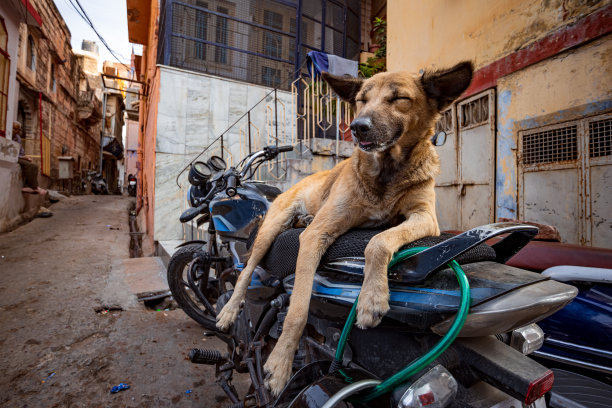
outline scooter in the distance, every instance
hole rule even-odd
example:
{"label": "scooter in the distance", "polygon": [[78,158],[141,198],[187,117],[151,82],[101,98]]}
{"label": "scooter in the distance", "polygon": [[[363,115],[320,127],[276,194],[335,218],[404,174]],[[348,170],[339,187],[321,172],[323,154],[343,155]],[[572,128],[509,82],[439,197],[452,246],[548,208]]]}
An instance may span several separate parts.
{"label": "scooter in the distance", "polygon": [[129,174],[128,177],[128,183],[127,190],[129,195],[133,197],[137,196],[136,195],[137,189],[137,178],[133,174]]}
{"label": "scooter in the distance", "polygon": [[[280,191],[273,186],[249,181],[259,165],[283,152],[291,150],[290,146],[269,146],[244,158],[237,167],[228,169],[221,158],[212,156],[207,163],[197,161],[190,170],[188,200],[192,206],[180,216],[181,222],[195,221],[200,227],[208,222],[208,240],[184,242],[170,259],[167,276],[174,299],[187,314],[227,344],[227,350],[191,350],[191,362],[215,366],[217,382],[227,395],[233,407],[325,407],[339,406],[390,407],[545,407],[547,393],[555,382],[552,371],[526,356],[541,346],[544,334],[534,324],[561,309],[577,295],[577,288],[550,279],[540,274],[509,266],[504,263],[523,248],[538,231],[534,226],[510,223],[484,225],[456,236],[449,234],[425,238],[408,244],[396,254],[389,270],[391,309],[378,327],[367,330],[353,329],[354,308],[363,277],[365,248],[369,240],[381,230],[355,229],[338,238],[325,254],[315,276],[307,326],[303,333],[293,366],[294,374],[280,395],[274,398],[265,386],[264,364],[282,331],[294,284],[294,271],[302,228],[289,229],[278,236],[261,264],[255,271],[242,310],[228,333],[216,329],[216,316],[230,297],[239,272],[244,266],[261,220]],[[233,371],[250,374],[251,386],[246,395],[239,395],[231,383]],[[504,239],[491,246],[484,242],[504,234]]]}

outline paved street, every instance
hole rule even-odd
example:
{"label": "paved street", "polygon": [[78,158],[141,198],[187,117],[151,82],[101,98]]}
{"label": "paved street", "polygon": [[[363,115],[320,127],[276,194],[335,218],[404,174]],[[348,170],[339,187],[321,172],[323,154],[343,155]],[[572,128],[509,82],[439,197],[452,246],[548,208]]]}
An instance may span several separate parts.
{"label": "paved street", "polygon": [[[229,401],[214,381],[214,367],[192,365],[187,359],[187,353],[192,347],[226,349],[218,339],[203,336],[203,330],[180,310],[155,312],[131,300],[123,310],[100,313],[108,290],[112,262],[128,257],[129,233],[127,212],[129,198],[116,196],[76,196],[52,205],[52,218],[38,218],[12,232],[0,235],[0,394],[0,406],[7,407],[222,407],[229,405]],[[116,394],[109,393],[111,387],[120,383],[129,384],[131,388]],[[131,294],[118,288],[113,295],[128,298]],[[244,392],[244,385],[237,383],[238,390]]]}

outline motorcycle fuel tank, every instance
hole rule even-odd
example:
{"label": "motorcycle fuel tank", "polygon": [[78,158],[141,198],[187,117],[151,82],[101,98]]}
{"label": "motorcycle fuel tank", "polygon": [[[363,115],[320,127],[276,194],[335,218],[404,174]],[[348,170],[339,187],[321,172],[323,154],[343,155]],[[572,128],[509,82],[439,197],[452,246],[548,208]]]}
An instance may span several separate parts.
{"label": "motorcycle fuel tank", "polygon": [[211,201],[209,207],[214,225],[217,232],[220,236],[243,240],[247,240],[254,229],[260,222],[267,211],[271,202],[270,195],[267,190],[274,189],[268,185],[266,190],[262,192],[262,187],[256,184],[246,183],[237,189],[237,194],[232,197],[220,194]]}

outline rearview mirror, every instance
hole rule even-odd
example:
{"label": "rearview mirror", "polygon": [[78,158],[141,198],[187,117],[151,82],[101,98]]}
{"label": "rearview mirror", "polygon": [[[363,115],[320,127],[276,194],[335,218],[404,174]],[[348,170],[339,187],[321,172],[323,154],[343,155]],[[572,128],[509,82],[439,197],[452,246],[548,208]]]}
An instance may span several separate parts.
{"label": "rearview mirror", "polygon": [[439,147],[440,146],[444,145],[446,141],[446,133],[443,131],[441,131],[432,137],[432,140],[431,140],[434,145]]}

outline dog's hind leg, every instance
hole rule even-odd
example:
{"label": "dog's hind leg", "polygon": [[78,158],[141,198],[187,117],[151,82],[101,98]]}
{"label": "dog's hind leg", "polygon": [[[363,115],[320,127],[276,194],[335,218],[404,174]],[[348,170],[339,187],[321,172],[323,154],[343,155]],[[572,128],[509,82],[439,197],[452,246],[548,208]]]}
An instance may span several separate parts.
{"label": "dog's hind leg", "polygon": [[221,311],[217,316],[217,327],[222,330],[227,330],[234,322],[240,310],[241,303],[244,299],[253,272],[255,268],[263,258],[276,237],[282,232],[290,227],[294,217],[297,204],[291,195],[283,197],[282,194],[274,201],[259,230],[253,245],[251,255],[245,267],[240,274],[230,300],[226,303]]}

